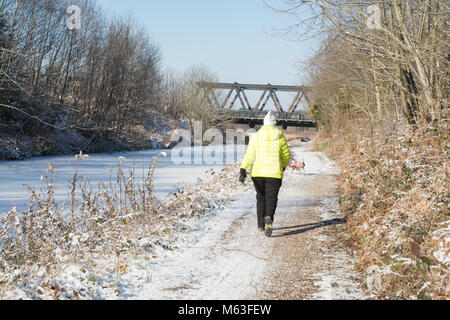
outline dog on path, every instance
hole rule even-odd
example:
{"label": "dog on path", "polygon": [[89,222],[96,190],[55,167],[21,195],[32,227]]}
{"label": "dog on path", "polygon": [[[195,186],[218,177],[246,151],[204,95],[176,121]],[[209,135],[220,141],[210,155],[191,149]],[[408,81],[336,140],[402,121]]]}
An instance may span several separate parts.
{"label": "dog on path", "polygon": [[292,161],[289,166],[291,169],[301,171],[299,172],[305,173],[305,162],[304,160],[302,161]]}

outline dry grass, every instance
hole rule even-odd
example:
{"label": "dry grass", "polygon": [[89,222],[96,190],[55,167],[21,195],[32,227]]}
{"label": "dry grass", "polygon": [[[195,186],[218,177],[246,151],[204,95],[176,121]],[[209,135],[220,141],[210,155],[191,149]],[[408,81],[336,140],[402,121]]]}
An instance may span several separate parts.
{"label": "dry grass", "polygon": [[358,252],[358,270],[366,273],[367,289],[381,298],[390,299],[448,299],[450,295],[450,284],[448,271],[450,250],[449,189],[449,149],[448,122],[444,121],[413,129],[406,125],[395,128],[386,127],[371,131],[360,129],[370,127],[365,123],[342,123],[326,133],[322,131],[320,139],[322,146],[339,164],[341,169],[340,182],[342,189],[341,207],[348,217],[349,244]]}

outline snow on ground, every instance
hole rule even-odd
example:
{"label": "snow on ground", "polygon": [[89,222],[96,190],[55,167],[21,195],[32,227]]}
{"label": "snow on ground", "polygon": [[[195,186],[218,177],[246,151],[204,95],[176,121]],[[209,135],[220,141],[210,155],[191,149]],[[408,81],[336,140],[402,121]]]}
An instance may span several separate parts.
{"label": "snow on ground", "polygon": [[[118,277],[110,262],[96,261],[97,270],[81,266],[68,266],[57,280],[70,293],[65,296],[71,298],[106,299],[215,299],[219,300],[228,299],[236,300],[256,298],[269,265],[273,263],[273,249],[275,238],[266,238],[256,227],[256,194],[249,178],[246,183],[237,193],[229,194],[232,201],[224,208],[217,208],[201,218],[193,218],[180,222],[174,240],[169,243],[149,248],[149,256],[135,255],[131,252],[121,258],[121,265],[127,266]],[[314,299],[357,299],[363,297],[349,277],[351,273],[351,259],[342,251],[329,257],[331,265],[342,266],[327,274],[317,275],[319,289]],[[305,160],[307,166],[305,176],[287,171],[285,180],[283,202],[308,201],[304,190],[296,188],[295,181],[303,177],[311,178],[315,176],[335,174],[337,170],[331,161],[319,152],[311,152],[302,147],[293,149],[297,160]],[[12,294],[16,300],[19,296],[36,298],[35,294],[22,291],[18,289]],[[334,283],[345,284],[339,287],[352,287],[351,293],[335,289]],[[322,218],[326,220],[331,218],[325,211]],[[229,178],[238,179],[238,173]],[[325,199],[325,201],[336,201],[336,199]],[[326,237],[321,241],[329,241]],[[45,290],[38,288],[40,293]],[[318,259],[321,258],[318,250]]]}
{"label": "snow on ground", "polygon": [[[362,299],[367,298],[358,286],[358,283],[353,279],[357,277],[352,269],[354,261],[342,248],[334,248],[331,250],[327,250],[323,255],[331,266],[327,273],[317,274],[318,279],[315,283],[319,288],[317,293],[313,294],[313,298],[318,300],[355,299]],[[322,153],[313,152],[307,153],[309,156],[306,162],[309,168],[308,172],[312,174],[322,174],[329,175],[338,174],[338,169],[333,162]],[[321,209],[321,216],[323,221],[329,221],[333,219],[342,219],[343,217],[339,210],[338,202],[338,198],[328,198],[321,201],[325,207]],[[329,242],[333,236],[326,233],[324,237],[320,240],[323,242]],[[294,151],[300,156],[305,153],[305,150],[297,149]]]}
{"label": "snow on ground", "polygon": [[[134,299],[244,299],[257,296],[257,289],[272,258],[272,238],[267,238],[256,229],[256,208],[255,194],[250,181],[246,181],[250,188],[235,198],[231,205],[222,210],[218,210],[211,215],[195,222],[194,230],[181,235],[175,244],[177,249],[147,263],[143,262],[137,263],[123,278],[128,285],[123,293],[123,298]],[[352,296],[345,291],[339,293],[330,285],[336,282],[346,284],[352,280],[347,280],[351,264],[330,275],[322,275],[319,292],[316,299],[359,298],[363,296],[355,289]],[[308,152],[301,147],[294,150],[298,159],[304,159],[307,164],[307,175],[332,174],[337,173],[334,166],[322,153]],[[340,252],[336,257],[332,257],[338,265],[347,265],[348,259],[344,252]],[[290,193],[292,202],[299,197],[300,189]],[[299,179],[298,175],[288,173],[288,180]],[[342,282],[343,273],[347,273]]]}
{"label": "snow on ground", "polygon": [[[319,300],[339,300],[343,299],[350,300],[359,300],[368,298],[359,287],[357,282],[353,279],[357,277],[354,271],[352,270],[355,260],[348,255],[343,248],[334,248],[323,251],[323,256],[332,267],[325,272],[317,275],[319,280],[315,282],[315,285],[319,287],[318,293],[313,294],[313,298]],[[327,199],[327,210],[323,210],[321,214],[324,221],[328,221],[332,219],[340,219],[342,216],[339,211],[338,202],[338,198]],[[320,240],[323,242],[329,242],[334,236],[326,233]]]}
{"label": "snow on ground", "polygon": [[[253,197],[253,192],[249,191],[239,200],[213,217],[204,220],[198,241],[191,238],[187,240],[182,236],[176,250],[159,261],[144,267],[150,281],[142,284],[140,288],[134,292],[127,293],[133,299],[243,299],[253,291],[252,284],[258,280],[258,276],[264,269],[264,264],[258,255],[263,254],[259,248],[262,241],[268,241],[262,235],[255,230],[252,217]],[[239,236],[231,242],[226,241],[227,233],[233,229],[233,225],[237,220],[241,224]],[[126,279],[140,277],[141,271],[137,270],[132,274],[128,274]]]}

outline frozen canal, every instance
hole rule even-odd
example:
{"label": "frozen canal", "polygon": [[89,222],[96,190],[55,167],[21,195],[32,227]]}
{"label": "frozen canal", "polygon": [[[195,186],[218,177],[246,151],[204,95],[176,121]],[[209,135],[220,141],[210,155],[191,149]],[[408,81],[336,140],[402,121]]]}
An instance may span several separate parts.
{"label": "frozen canal", "polygon": [[[56,172],[55,180],[56,186],[55,198],[60,202],[66,200],[71,189],[70,183],[73,177],[77,163],[73,154],[68,156],[41,157],[20,161],[0,161],[0,214],[10,211],[13,201],[19,210],[26,209],[28,194],[27,185],[37,189],[46,187],[41,179],[42,175],[50,175],[46,170],[51,162]],[[246,146],[239,145],[224,147],[224,154],[214,154],[206,148],[202,149],[186,148],[184,152],[176,148],[172,150],[164,150],[168,154],[168,158],[160,158],[154,175],[154,195],[161,199],[177,190],[177,186],[185,184],[192,184],[210,168],[222,168],[225,162],[235,161],[242,157]],[[108,182],[115,179],[117,173],[118,157],[124,157],[128,162],[122,166],[127,177],[129,171],[134,165],[135,169],[137,182],[142,183],[143,167],[146,175],[153,162],[153,158],[163,150],[151,150],[110,154],[89,154],[89,159],[79,162],[79,175],[89,178],[91,185],[95,188],[99,182]],[[183,154],[184,163],[180,163],[180,158]],[[214,158],[207,157],[210,153]],[[224,161],[216,161],[221,158]],[[186,160],[191,157],[192,161]]]}

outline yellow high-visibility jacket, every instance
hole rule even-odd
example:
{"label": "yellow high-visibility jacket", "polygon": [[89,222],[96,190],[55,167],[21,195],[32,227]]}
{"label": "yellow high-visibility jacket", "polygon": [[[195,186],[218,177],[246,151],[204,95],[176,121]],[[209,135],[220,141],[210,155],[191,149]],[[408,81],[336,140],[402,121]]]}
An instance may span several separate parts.
{"label": "yellow high-visibility jacket", "polygon": [[283,169],[289,165],[290,159],[290,153],[285,136],[283,134],[280,130],[275,127],[269,126],[263,126],[258,132],[251,137],[242,163],[241,168],[247,170],[250,165],[252,165],[250,172],[251,177],[261,177],[282,179],[284,175]]}

